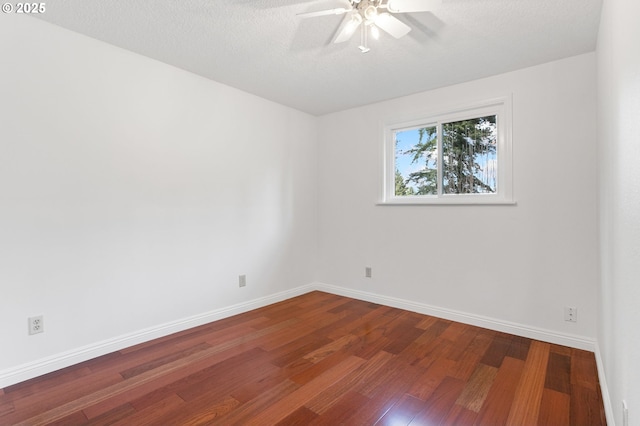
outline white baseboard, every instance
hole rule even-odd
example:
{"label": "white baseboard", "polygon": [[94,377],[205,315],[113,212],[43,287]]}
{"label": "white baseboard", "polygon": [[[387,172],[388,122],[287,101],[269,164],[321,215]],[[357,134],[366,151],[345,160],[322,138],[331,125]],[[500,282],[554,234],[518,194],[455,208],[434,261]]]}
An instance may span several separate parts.
{"label": "white baseboard", "polygon": [[[371,293],[323,283],[317,282],[230,306],[113,338],[68,351],[12,368],[0,371],[0,389],[36,377],[125,348],[178,332],[265,306],[312,291],[317,290],[402,309],[525,337],[576,348],[592,351],[596,351],[596,345],[593,339],[550,331],[495,319],[437,307],[403,299]],[[598,370],[603,371],[600,364]]]}
{"label": "white baseboard", "polygon": [[603,402],[606,417],[607,425],[611,426],[615,426],[615,418],[612,405],[607,383],[604,366],[602,358],[599,344],[595,344],[595,356],[598,374],[599,381]]}
{"label": "white baseboard", "polygon": [[0,389],[30,379],[119,350],[205,324],[275,303],[306,293],[315,289],[314,285],[310,284],[274,294],[182,319],[166,323],[78,348],[8,369],[0,371]]}
{"label": "white baseboard", "polygon": [[441,318],[516,335],[542,341],[594,352],[596,347],[594,339],[576,335],[566,334],[482,316],[471,314],[398,298],[367,292],[317,282],[312,286],[317,290],[371,302]]}

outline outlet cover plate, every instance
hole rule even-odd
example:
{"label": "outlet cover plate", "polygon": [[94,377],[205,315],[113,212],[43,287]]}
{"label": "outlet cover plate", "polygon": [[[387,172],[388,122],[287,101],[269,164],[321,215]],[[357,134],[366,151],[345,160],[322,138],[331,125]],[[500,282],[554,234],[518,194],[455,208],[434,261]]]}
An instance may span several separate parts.
{"label": "outlet cover plate", "polygon": [[29,335],[37,334],[39,333],[43,333],[44,331],[44,327],[43,316],[41,315],[39,316],[29,317],[28,320],[28,329]]}
{"label": "outlet cover plate", "polygon": [[564,317],[565,321],[570,322],[577,322],[577,307],[565,306],[564,311]]}

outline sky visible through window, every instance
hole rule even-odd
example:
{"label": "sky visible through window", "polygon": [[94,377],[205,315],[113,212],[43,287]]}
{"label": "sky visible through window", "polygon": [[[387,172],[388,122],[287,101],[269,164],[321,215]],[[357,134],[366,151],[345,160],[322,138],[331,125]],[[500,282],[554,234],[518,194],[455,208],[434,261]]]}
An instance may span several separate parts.
{"label": "sky visible through window", "polygon": [[437,182],[438,150],[436,139],[436,126],[430,126],[404,129],[395,131],[395,167],[397,172],[396,179],[396,195],[437,195],[437,186],[442,186],[442,193],[449,194],[472,193],[495,193],[497,188],[497,135],[496,116],[487,116],[442,124],[443,138],[443,155],[441,167],[443,167],[443,182]]}
{"label": "sky visible through window", "polygon": [[416,161],[414,161],[415,154],[409,151],[415,148],[420,143],[420,128],[404,130],[395,132],[396,144],[396,168],[400,173],[407,187],[412,189],[414,193],[418,191],[417,183],[409,180],[409,176],[414,173],[424,170],[431,170],[436,171],[437,157],[437,146],[430,152],[432,157],[428,159],[427,155],[423,155]]}

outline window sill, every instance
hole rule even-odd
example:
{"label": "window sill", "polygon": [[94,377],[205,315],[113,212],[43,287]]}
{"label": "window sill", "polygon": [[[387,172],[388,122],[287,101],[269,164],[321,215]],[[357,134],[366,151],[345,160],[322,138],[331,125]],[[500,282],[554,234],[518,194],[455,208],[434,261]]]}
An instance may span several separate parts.
{"label": "window sill", "polygon": [[393,199],[377,202],[376,205],[381,206],[423,206],[446,205],[518,205],[515,200],[499,198],[490,198],[480,199],[462,198],[458,197],[454,198],[440,197],[441,198],[433,197],[413,197],[405,199]]}

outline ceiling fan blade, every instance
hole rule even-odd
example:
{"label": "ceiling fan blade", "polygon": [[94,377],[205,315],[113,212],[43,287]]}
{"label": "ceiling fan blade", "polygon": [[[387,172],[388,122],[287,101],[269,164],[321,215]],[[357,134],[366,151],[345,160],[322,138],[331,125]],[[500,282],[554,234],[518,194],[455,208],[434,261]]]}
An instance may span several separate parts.
{"label": "ceiling fan blade", "polygon": [[441,4],[443,0],[389,0],[387,4],[387,8],[390,12],[395,13],[420,12],[432,11],[438,8]]}
{"label": "ceiling fan blade", "polygon": [[357,13],[353,13],[353,14],[346,16],[338,31],[333,43],[341,43],[349,40],[355,32],[362,22],[362,17]]}
{"label": "ceiling fan blade", "polygon": [[299,13],[296,15],[303,18],[309,18],[321,16],[332,15],[340,15],[345,13],[349,11],[351,9],[341,8],[332,8],[334,9],[330,9],[318,11],[311,12]]}
{"label": "ceiling fan blade", "polygon": [[402,37],[408,33],[411,29],[408,25],[404,24],[404,23],[388,13],[380,13],[377,17],[375,21],[375,25],[381,29],[388,33],[397,39]]}

